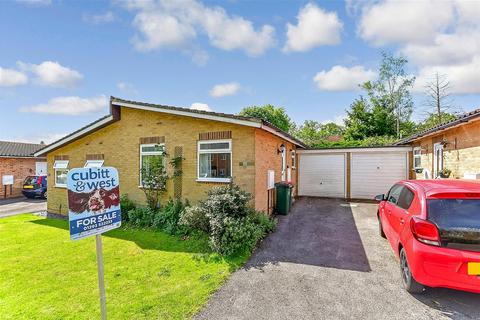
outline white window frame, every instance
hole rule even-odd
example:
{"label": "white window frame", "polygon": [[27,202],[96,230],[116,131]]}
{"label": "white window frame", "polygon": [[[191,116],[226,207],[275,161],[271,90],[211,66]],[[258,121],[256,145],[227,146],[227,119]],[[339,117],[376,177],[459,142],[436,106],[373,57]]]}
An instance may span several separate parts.
{"label": "white window frame", "polygon": [[284,147],[281,147],[281,181],[286,181],[286,172],[287,166],[286,162],[287,158],[287,150],[286,146],[282,146]]}
{"label": "white window frame", "polygon": [[54,169],[55,187],[62,188],[66,188],[67,186],[67,184],[59,183],[57,183],[57,173],[60,171],[67,171],[67,175],[69,170],[68,171],[69,160],[56,160],[54,163],[53,167]]}
{"label": "white window frame", "polygon": [[104,160],[86,160],[84,167],[84,168],[97,167],[102,167],[104,163]]}
{"label": "white window frame", "polygon": [[[413,152],[413,159],[414,169],[417,169],[422,168],[421,162],[422,164],[421,157],[421,147],[414,147]],[[415,161],[417,158],[420,159],[420,166],[416,166],[415,164],[417,163]],[[419,152],[417,155],[416,152]]]}
{"label": "white window frame", "polygon": [[[230,182],[233,175],[233,168],[232,145],[232,139],[224,139],[222,140],[199,140],[197,144],[197,177],[196,181],[201,182]],[[214,153],[230,153],[230,178],[210,178],[200,177],[200,154],[211,154]],[[230,144],[228,149],[215,149],[201,150],[200,147],[202,144],[221,143],[226,143]]]}
{"label": "white window frame", "polygon": [[[151,143],[149,144],[140,144],[139,149],[139,187],[141,188],[143,187],[142,176],[142,156],[149,155],[156,155],[163,156],[164,163],[165,161],[165,144],[163,143]],[[161,146],[163,150],[159,151],[155,151],[143,152],[142,149],[144,147],[154,147],[157,146]]]}
{"label": "white window frame", "polygon": [[297,150],[293,149],[292,148],[291,153],[292,169],[295,170],[296,168],[296,151]]}

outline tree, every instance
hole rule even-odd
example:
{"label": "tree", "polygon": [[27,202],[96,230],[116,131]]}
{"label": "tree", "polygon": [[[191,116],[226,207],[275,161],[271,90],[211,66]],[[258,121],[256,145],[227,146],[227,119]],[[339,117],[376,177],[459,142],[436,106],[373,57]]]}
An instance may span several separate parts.
{"label": "tree", "polygon": [[376,100],[388,110],[394,113],[396,124],[396,138],[402,138],[402,122],[409,121],[413,108],[413,102],[409,91],[413,84],[416,77],[409,77],[405,70],[407,59],[401,56],[397,57],[387,52],[382,52],[382,61],[379,70],[379,79],[371,83],[367,82],[362,87],[366,90],[371,99]]}
{"label": "tree", "polygon": [[276,107],[272,105],[268,104],[263,106],[254,106],[246,107],[238,114],[244,116],[248,116],[258,118],[268,122],[273,125],[286,132],[292,131],[295,127],[294,123],[287,114],[283,107]]}
{"label": "tree", "polygon": [[166,191],[167,180],[169,179],[166,168],[164,162],[164,156],[153,156],[147,158],[141,169],[142,188],[141,188],[145,195],[147,201],[147,205],[153,210],[158,209],[161,194]]}
{"label": "tree", "polygon": [[332,122],[323,124],[317,121],[310,120],[306,120],[299,128],[294,131],[294,135],[303,142],[307,145],[311,147],[317,147],[329,141],[328,138],[342,136],[344,131],[343,127],[337,124]]}
{"label": "tree", "polygon": [[439,119],[442,119],[442,123],[450,121],[456,119],[457,116],[454,114],[446,112],[441,112],[440,116],[440,118],[438,114],[434,113],[430,114],[431,115],[417,125],[416,130],[417,131],[423,131],[431,128],[436,126],[440,124]]}
{"label": "tree", "polygon": [[[432,126],[440,124],[451,119],[452,114],[447,112],[452,109],[452,102],[449,91],[450,89],[450,84],[448,80],[446,75],[436,72],[432,78],[425,86],[425,94],[427,98],[425,102],[425,106],[427,107],[427,117],[424,122]],[[443,117],[445,114],[446,118]]]}

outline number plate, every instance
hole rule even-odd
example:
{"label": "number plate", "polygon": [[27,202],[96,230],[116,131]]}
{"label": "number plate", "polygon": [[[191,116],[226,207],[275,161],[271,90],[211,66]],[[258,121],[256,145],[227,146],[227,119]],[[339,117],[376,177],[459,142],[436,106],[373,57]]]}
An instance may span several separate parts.
{"label": "number plate", "polygon": [[468,265],[468,272],[467,270],[468,275],[480,275],[480,262],[469,262]]}
{"label": "number plate", "polygon": [[33,189],[33,186],[30,186],[26,185],[28,186],[23,186],[24,189]]}

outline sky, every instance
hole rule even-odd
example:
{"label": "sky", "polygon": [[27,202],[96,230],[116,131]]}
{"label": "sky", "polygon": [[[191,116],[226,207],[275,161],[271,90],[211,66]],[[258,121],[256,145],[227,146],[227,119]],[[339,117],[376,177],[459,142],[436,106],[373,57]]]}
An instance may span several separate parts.
{"label": "sky", "polygon": [[480,1],[367,1],[251,1],[141,0],[84,1],[50,0],[0,1],[0,140],[49,143],[107,114],[109,96],[146,102],[236,114],[245,106],[271,104],[284,107],[292,119],[299,124],[306,120],[342,122],[347,108],[361,93],[357,84],[376,78],[382,49],[408,58],[408,73],[417,78],[413,90],[415,106],[413,118],[419,120],[424,112],[424,86],[436,72],[446,75],[450,83],[453,102],[459,111],[470,111],[480,106]]}

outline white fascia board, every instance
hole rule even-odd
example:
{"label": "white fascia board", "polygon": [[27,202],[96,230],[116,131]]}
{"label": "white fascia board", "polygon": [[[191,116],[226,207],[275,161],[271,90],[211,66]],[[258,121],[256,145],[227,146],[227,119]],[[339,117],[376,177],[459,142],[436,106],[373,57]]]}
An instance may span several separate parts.
{"label": "white fascia board", "polygon": [[85,128],[81,130],[58,141],[35,153],[34,154],[35,157],[45,154],[54,149],[64,144],[76,139],[81,136],[90,132],[91,131],[95,130],[113,120],[113,116],[111,114],[110,116]]}
{"label": "white fascia board", "polygon": [[366,148],[350,148],[328,149],[317,149],[313,150],[309,149],[301,149],[297,150],[297,154],[314,154],[335,153],[343,153],[347,152],[358,153],[376,153],[380,152],[384,153],[393,152],[406,152],[414,150],[411,146],[401,146],[399,147],[378,147]]}
{"label": "white fascia board", "polygon": [[174,110],[166,109],[159,107],[153,107],[136,104],[121,102],[117,102],[115,101],[111,104],[119,106],[150,111],[171,114],[190,117],[210,120],[231,123],[252,127],[261,128],[261,123],[255,121],[251,121],[219,116],[215,115],[205,114],[180,110]]}

